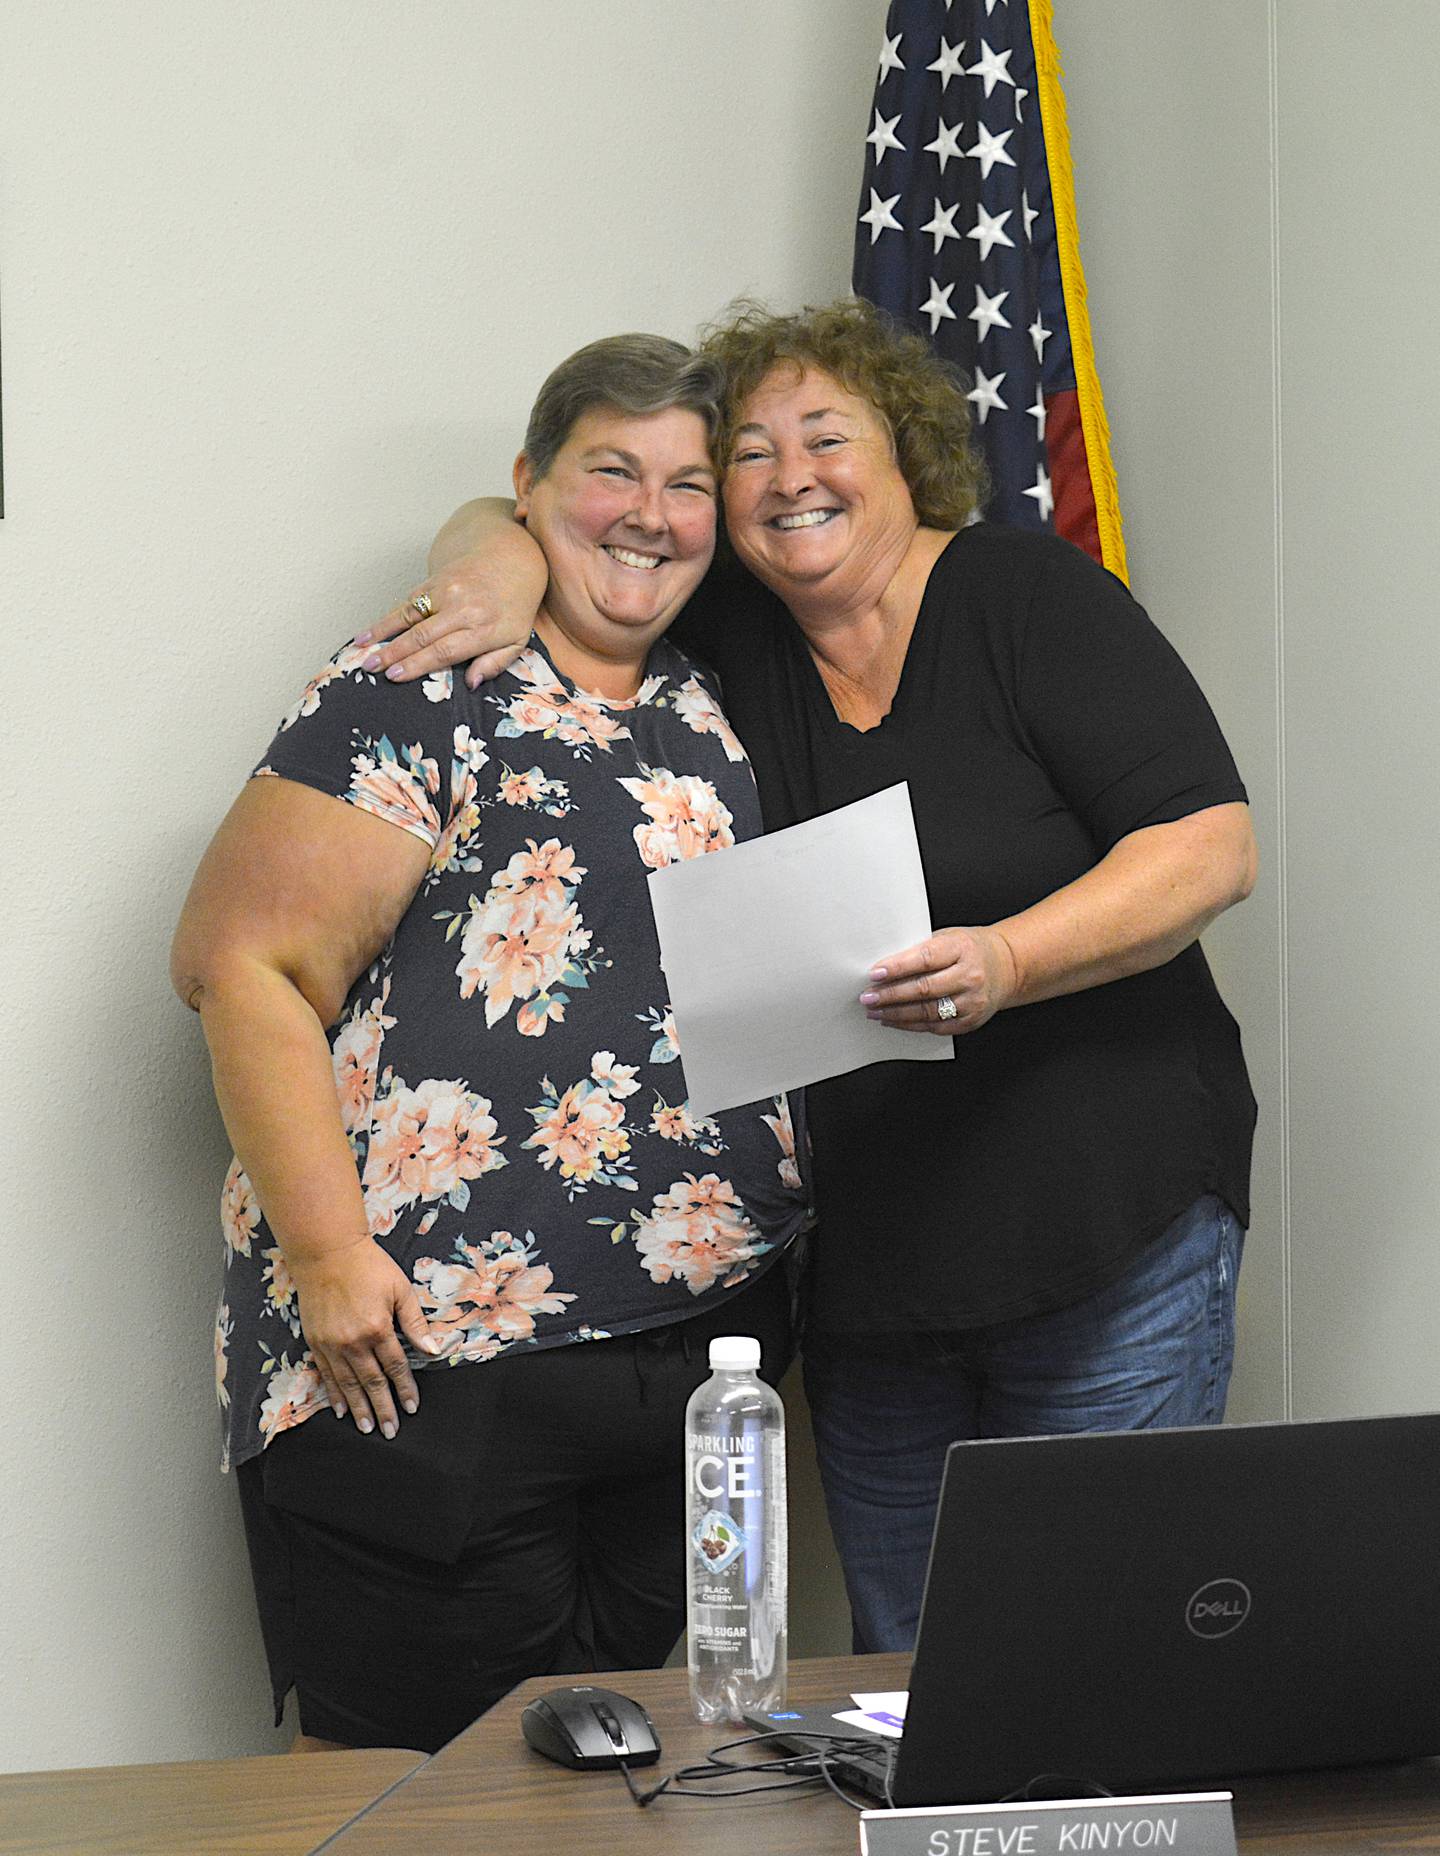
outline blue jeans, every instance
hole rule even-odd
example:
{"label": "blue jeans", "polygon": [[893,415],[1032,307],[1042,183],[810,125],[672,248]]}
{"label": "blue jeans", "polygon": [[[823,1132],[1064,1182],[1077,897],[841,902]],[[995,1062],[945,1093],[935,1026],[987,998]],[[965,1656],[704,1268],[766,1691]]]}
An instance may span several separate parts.
{"label": "blue jeans", "polygon": [[1235,1289],[1245,1233],[1228,1205],[1208,1194],[1184,1212],[1118,1281],[1073,1306],[971,1330],[851,1336],[812,1334],[804,1341],[804,1375],[829,1519],[844,1571],[857,1653],[913,1648],[945,1453],[953,1440],[1219,1423],[1223,1415],[1233,1357]]}

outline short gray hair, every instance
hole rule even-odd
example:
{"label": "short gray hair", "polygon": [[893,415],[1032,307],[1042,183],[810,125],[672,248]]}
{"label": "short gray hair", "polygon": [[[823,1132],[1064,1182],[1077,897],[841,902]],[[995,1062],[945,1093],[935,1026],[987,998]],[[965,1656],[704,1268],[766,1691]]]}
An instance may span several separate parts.
{"label": "short gray hair", "polygon": [[532,408],[524,441],[524,451],[536,481],[545,476],[580,416],[601,405],[635,418],[675,408],[696,412],[705,424],[708,446],[713,454],[720,425],[724,372],[715,358],[694,352],[679,342],[653,334],[633,333],[604,338],[584,346],[556,367],[543,384]]}

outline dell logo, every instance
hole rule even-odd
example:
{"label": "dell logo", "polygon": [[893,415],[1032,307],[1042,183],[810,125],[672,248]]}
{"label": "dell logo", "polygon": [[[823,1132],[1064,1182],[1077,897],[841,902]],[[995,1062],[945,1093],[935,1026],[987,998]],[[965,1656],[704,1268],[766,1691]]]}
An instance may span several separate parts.
{"label": "dell logo", "polygon": [[1185,1620],[1188,1629],[1196,1636],[1208,1639],[1224,1637],[1240,1627],[1247,1619],[1251,1606],[1251,1594],[1246,1585],[1237,1579],[1221,1578],[1206,1583],[1191,1596],[1186,1605]]}

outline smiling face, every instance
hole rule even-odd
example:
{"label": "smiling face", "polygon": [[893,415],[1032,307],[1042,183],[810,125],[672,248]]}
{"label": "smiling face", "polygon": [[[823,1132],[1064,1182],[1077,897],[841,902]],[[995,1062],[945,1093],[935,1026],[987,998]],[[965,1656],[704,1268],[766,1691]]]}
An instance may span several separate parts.
{"label": "smiling face", "polygon": [[637,417],[596,406],[578,417],[544,477],[535,479],[523,452],[515,465],[516,511],[547,556],[551,580],[535,626],[561,672],[598,694],[633,696],[649,649],[697,587],[712,558],[715,543],[716,483],[704,419],[682,407]]}
{"label": "smiling face", "polygon": [[896,461],[889,431],[868,401],[850,393],[824,371],[783,364],[770,372],[740,410],[722,493],[729,534],[738,554],[758,577],[783,597],[849,599],[908,546],[918,527],[911,495]]}

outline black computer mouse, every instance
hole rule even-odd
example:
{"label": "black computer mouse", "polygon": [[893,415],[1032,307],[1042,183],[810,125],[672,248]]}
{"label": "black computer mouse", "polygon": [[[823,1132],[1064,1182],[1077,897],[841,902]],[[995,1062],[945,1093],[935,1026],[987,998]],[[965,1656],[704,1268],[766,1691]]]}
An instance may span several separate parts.
{"label": "black computer mouse", "polygon": [[660,1744],[647,1711],[632,1699],[605,1688],[583,1685],[554,1689],[530,1702],[521,1713],[522,1732],[527,1743],[541,1754],[568,1767],[583,1770],[615,1768],[622,1762],[637,1766],[653,1763],[659,1758]]}

